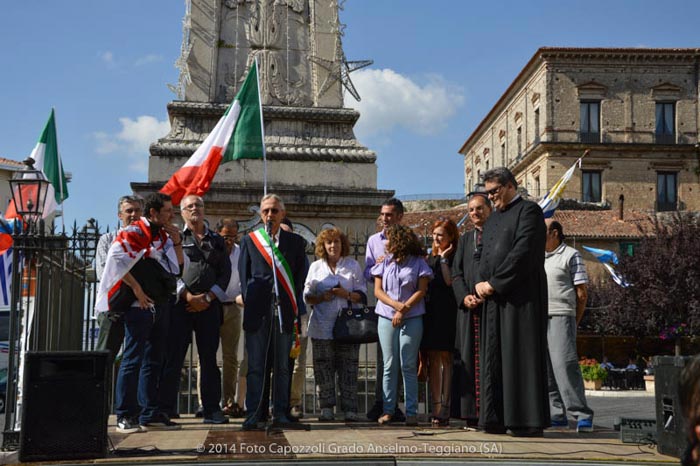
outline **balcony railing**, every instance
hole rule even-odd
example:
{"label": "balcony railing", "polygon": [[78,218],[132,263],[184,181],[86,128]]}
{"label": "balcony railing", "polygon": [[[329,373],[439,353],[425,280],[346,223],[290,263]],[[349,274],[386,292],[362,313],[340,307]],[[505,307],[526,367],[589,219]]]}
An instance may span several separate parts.
{"label": "balcony railing", "polygon": [[600,143],[600,133],[598,132],[581,132],[580,135],[580,142],[583,143]]}

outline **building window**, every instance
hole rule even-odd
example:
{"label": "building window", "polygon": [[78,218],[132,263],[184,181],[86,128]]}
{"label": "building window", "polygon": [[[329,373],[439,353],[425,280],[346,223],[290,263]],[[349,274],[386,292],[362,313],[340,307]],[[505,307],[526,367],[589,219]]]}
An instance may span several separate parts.
{"label": "building window", "polygon": [[535,143],[538,143],[540,140],[540,111],[538,107],[534,112],[534,132],[535,130],[534,139]]}
{"label": "building window", "polygon": [[585,143],[600,143],[600,101],[581,101],[580,106],[580,142]]}
{"label": "building window", "polygon": [[506,146],[505,142],[501,144],[501,166],[506,166]]}
{"label": "building window", "polygon": [[588,171],[584,170],[582,173],[582,202],[601,202],[602,198],[601,181],[602,176],[600,171]]}
{"label": "building window", "polygon": [[656,102],[656,117],[655,140],[658,144],[675,144],[675,104],[672,102]]}
{"label": "building window", "polygon": [[485,164],[485,170],[488,171],[489,169],[489,161],[486,161]]}
{"label": "building window", "polygon": [[535,197],[539,197],[542,196],[541,191],[540,193],[541,187],[540,178],[539,176],[535,176],[534,179]]}
{"label": "building window", "polygon": [[677,172],[657,172],[657,194],[656,211],[672,211],[677,210]]}
{"label": "building window", "polygon": [[522,154],[522,128],[523,127],[519,126],[516,131],[517,135],[517,157],[520,158]]}
{"label": "building window", "polygon": [[634,242],[620,242],[620,251],[621,255],[634,256],[634,251],[638,243]]}

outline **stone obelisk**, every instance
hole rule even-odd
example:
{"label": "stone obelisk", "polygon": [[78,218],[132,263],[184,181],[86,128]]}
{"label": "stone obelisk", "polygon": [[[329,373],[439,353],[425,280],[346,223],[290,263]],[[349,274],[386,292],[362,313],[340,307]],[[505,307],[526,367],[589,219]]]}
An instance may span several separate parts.
{"label": "stone obelisk", "polygon": [[[358,142],[352,129],[360,113],[344,107],[343,88],[357,96],[348,75],[359,62],[347,62],[341,42],[344,25],[339,21],[339,6],[337,0],[188,0],[183,28],[183,42],[179,65],[181,72],[179,86],[172,86],[182,99],[170,102],[167,107],[172,130],[169,134],[150,146],[148,183],[131,183],[134,191],[142,194],[157,191],[195,150],[213,128],[244,81],[246,73],[257,56],[260,69],[260,85],[268,166],[268,191],[283,196],[290,219],[316,233],[324,224],[332,224],[356,232],[374,232],[379,205],[394,192],[377,189],[376,154]],[[205,197],[208,217],[213,220],[228,215],[242,221],[244,230],[256,220],[255,210],[263,193],[263,161],[255,159],[230,162],[220,166],[211,189]]]}

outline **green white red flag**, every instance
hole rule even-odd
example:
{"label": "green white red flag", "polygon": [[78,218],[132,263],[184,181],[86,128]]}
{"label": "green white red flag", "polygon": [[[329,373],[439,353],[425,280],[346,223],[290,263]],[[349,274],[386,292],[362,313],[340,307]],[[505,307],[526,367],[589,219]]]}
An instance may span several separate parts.
{"label": "green white red flag", "polygon": [[161,192],[170,195],[174,204],[178,204],[186,194],[204,195],[209,189],[220,163],[245,158],[253,159],[264,157],[264,147],[257,67],[253,63],[242,86],[233,101],[215,127],[195,152],[181,168],[177,170],[161,190]]}
{"label": "green white red flag", "polygon": [[[56,211],[58,204],[62,204],[64,200],[68,198],[67,181],[58,150],[54,110],[52,108],[50,116],[40,137],[30,156],[35,161],[34,166],[35,169],[42,172],[47,180],[50,184],[46,196],[43,217],[46,218]],[[18,217],[14,202],[10,202],[6,211],[5,218],[9,219]],[[24,189],[30,189],[34,187],[28,187]]]}

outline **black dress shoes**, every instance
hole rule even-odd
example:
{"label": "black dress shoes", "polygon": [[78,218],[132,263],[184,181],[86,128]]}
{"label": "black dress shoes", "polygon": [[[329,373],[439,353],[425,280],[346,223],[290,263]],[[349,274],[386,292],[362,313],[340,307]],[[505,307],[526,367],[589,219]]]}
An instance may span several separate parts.
{"label": "black dress shoes", "polygon": [[507,430],[504,426],[479,426],[478,429],[485,433],[499,435],[506,434]]}
{"label": "black dress shoes", "polygon": [[533,428],[527,427],[529,428],[514,428],[508,429],[508,434],[513,437],[543,437],[543,428]]}

